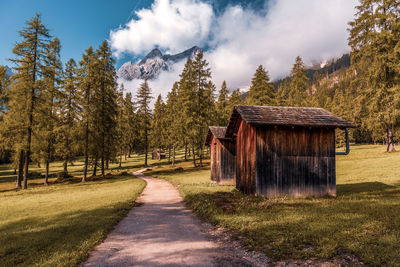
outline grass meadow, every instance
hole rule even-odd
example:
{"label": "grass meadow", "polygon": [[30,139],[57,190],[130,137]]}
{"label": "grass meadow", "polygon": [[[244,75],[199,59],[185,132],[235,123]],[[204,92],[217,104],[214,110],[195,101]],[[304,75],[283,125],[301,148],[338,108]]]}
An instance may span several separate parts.
{"label": "grass meadow", "polygon": [[[118,168],[118,164],[111,164],[110,169],[106,173],[108,178],[91,177],[87,183],[80,183],[83,171],[83,162],[75,161],[73,166],[68,166],[70,173],[75,177],[64,182],[55,182],[55,179],[50,179],[50,186],[43,186],[44,178],[31,179],[27,190],[15,190],[15,181],[16,177],[6,164],[0,167],[0,266],[75,266],[86,259],[89,253],[95,245],[101,242],[118,221],[122,219],[132,207],[145,186],[145,182],[130,175],[133,171],[143,168],[144,156],[136,155],[123,161],[122,168]],[[51,172],[62,172],[62,162],[51,163]],[[33,165],[29,170],[44,173],[44,169]],[[166,160],[157,163],[165,164]],[[157,162],[150,160],[150,164]]]}
{"label": "grass meadow", "polygon": [[263,252],[275,260],[296,259],[304,260],[309,258],[330,259],[351,255],[368,265],[383,266],[395,266],[400,264],[400,186],[400,153],[385,153],[385,146],[375,145],[351,146],[351,153],[346,156],[337,156],[337,197],[295,199],[289,197],[270,199],[259,196],[248,196],[239,192],[232,186],[221,186],[210,183],[208,166],[201,168],[193,168],[190,162],[179,163],[175,168],[163,166],[154,169],[146,174],[165,179],[176,185],[185,201],[198,216],[216,225],[221,226],[241,236],[247,247]]}

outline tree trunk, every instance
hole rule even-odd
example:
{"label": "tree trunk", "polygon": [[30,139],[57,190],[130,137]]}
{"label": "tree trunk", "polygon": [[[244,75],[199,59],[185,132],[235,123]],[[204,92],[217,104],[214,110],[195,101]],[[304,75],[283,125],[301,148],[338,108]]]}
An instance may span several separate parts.
{"label": "tree trunk", "polygon": [[184,161],[187,161],[187,157],[188,145],[186,141],[185,144],[185,156]]}
{"label": "tree trunk", "polygon": [[21,150],[19,153],[18,171],[16,185],[16,189],[21,188],[21,183],[23,179],[24,165],[24,150]]}
{"label": "tree trunk", "polygon": [[200,150],[201,148],[200,153],[199,159],[200,161],[200,167],[203,167],[202,161],[203,157],[203,147],[201,144]]}
{"label": "tree trunk", "polygon": [[175,164],[175,144],[173,144],[173,153],[172,162],[172,166],[176,165]]}
{"label": "tree trunk", "polygon": [[106,159],[105,164],[106,162],[106,166],[105,169],[108,170],[109,168],[109,159]]}
{"label": "tree trunk", "polygon": [[172,163],[171,162],[171,148],[169,145],[168,150],[168,164]]}
{"label": "tree trunk", "polygon": [[37,166],[37,168],[41,168],[40,161],[40,159],[38,159]]}
{"label": "tree trunk", "polygon": [[45,178],[44,185],[48,185],[49,169],[49,161],[47,158],[45,164],[45,170],[46,168],[45,173]]}
{"label": "tree trunk", "polygon": [[146,144],[145,151],[145,165],[147,168],[148,164],[147,166],[148,158],[148,154],[147,156],[148,152],[148,149]]}
{"label": "tree trunk", "polygon": [[196,163],[195,152],[194,142],[192,139],[192,151],[193,161],[194,167],[197,167]]}
{"label": "tree trunk", "polygon": [[101,174],[102,178],[105,178],[105,162],[104,155],[102,155],[101,158]]}
{"label": "tree trunk", "polygon": [[98,158],[96,157],[95,159],[93,172],[93,176],[96,176],[97,174],[97,168]]}
{"label": "tree trunk", "polygon": [[68,172],[68,160],[67,157],[64,161],[63,166],[63,171],[66,175]]}
{"label": "tree trunk", "polygon": [[130,148],[129,147],[128,154],[128,158],[131,158],[131,153],[132,149]]}
{"label": "tree trunk", "polygon": [[122,155],[123,151],[121,147],[120,151],[120,155],[119,166],[120,169],[122,166]]}
{"label": "tree trunk", "polygon": [[393,133],[392,128],[387,128],[386,133],[386,138],[387,152],[394,152],[395,150],[393,139]]}

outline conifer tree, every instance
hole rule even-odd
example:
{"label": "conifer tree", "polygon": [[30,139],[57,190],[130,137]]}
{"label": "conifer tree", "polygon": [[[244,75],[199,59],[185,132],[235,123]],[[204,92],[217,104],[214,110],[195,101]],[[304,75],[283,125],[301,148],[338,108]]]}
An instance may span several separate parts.
{"label": "conifer tree", "polygon": [[0,118],[1,120],[4,111],[5,111],[7,104],[7,91],[9,88],[11,81],[10,77],[8,77],[7,72],[7,70],[5,66],[0,66]]}
{"label": "conifer tree", "polygon": [[45,179],[44,184],[48,185],[49,170],[49,166],[53,156],[54,146],[56,140],[57,114],[57,108],[56,106],[61,97],[60,91],[60,87],[62,76],[62,64],[60,58],[60,52],[61,46],[58,38],[54,38],[47,46],[43,69],[44,73],[44,91],[41,97],[41,107],[42,111],[39,123],[39,131],[41,138],[44,142],[42,147],[45,164]]}
{"label": "conifer tree", "polygon": [[64,159],[63,168],[64,176],[68,176],[68,162],[72,160],[73,155],[76,144],[77,132],[78,106],[77,74],[77,67],[75,61],[71,58],[67,63],[65,69],[64,80],[64,84],[62,94],[60,101],[60,123],[59,132],[60,144],[59,155]]}
{"label": "conifer tree", "polygon": [[291,71],[290,80],[290,91],[287,103],[291,106],[307,106],[308,102],[307,99],[308,93],[307,91],[309,87],[309,80],[306,74],[306,70],[303,62],[300,56],[297,56],[295,62]]}
{"label": "conifer tree", "polygon": [[229,105],[228,111],[229,109],[229,118],[235,106],[241,105],[245,102],[244,101],[242,94],[241,96],[240,89],[235,89],[237,90],[234,90],[229,98],[228,107]]}
{"label": "conifer tree", "polygon": [[165,133],[167,137],[166,142],[170,148],[172,145],[173,154],[172,159],[172,163],[173,167],[175,163],[175,152],[179,137],[184,137],[179,135],[180,131],[179,130],[179,124],[180,120],[178,119],[180,115],[179,111],[177,110],[178,104],[178,89],[179,85],[176,81],[173,86],[171,91],[167,94],[167,100],[165,110],[165,129],[166,129]]}
{"label": "conifer tree", "polygon": [[146,79],[140,86],[136,96],[138,107],[137,113],[139,121],[139,134],[145,154],[145,167],[148,163],[148,156],[149,138],[151,122],[151,112],[149,106],[152,98],[151,94],[151,90]]}
{"label": "conifer tree", "polygon": [[124,99],[124,123],[126,124],[124,133],[123,138],[124,149],[124,153],[128,152],[128,157],[130,157],[130,155],[133,150],[137,145],[139,142],[139,124],[137,116],[136,111],[135,103],[132,100],[132,94],[128,91]]}
{"label": "conifer tree", "polygon": [[247,104],[252,105],[277,105],[276,99],[276,95],[273,84],[270,82],[270,78],[267,72],[261,64],[257,69],[252,80],[249,92],[249,96],[246,100]]}
{"label": "conifer tree", "polygon": [[82,179],[82,183],[86,181],[89,162],[89,158],[90,154],[96,154],[89,151],[95,151],[90,146],[92,134],[91,134],[93,127],[93,115],[91,111],[92,109],[94,110],[93,96],[96,85],[95,74],[95,57],[94,52],[91,46],[84,51],[86,52],[82,55],[82,59],[79,63],[80,67],[78,71],[78,77],[79,81],[78,85],[79,95],[79,105],[81,109],[80,116],[81,114],[81,126],[83,134],[83,144],[84,166],[84,170]]}
{"label": "conifer tree", "polygon": [[[22,37],[22,41],[17,43],[13,49],[13,53],[15,54],[15,58],[10,60],[16,65],[15,69],[17,72],[15,79],[17,79],[19,84],[16,88],[24,95],[27,96],[25,105],[15,105],[9,108],[18,109],[22,108],[24,110],[14,110],[13,112],[24,118],[23,122],[26,126],[26,130],[24,134],[24,167],[24,174],[23,189],[27,189],[27,184],[29,173],[28,173],[31,154],[32,132],[35,124],[36,106],[38,99],[37,95],[41,95],[42,87],[38,85],[43,73],[42,65],[47,45],[49,41],[49,30],[42,24],[40,15],[36,14],[32,19],[26,22],[26,26],[18,33]],[[17,91],[14,97],[19,94]],[[25,98],[19,98],[20,101]]]}
{"label": "conifer tree", "polygon": [[157,98],[157,99],[154,105],[153,116],[152,116],[150,136],[152,146],[156,149],[161,149],[165,143],[164,137],[165,137],[165,105],[160,94]]}
{"label": "conifer tree", "polygon": [[115,61],[112,56],[112,53],[107,41],[103,41],[103,42],[95,53],[95,64],[94,79],[96,83],[92,97],[94,109],[93,115],[94,133],[93,131],[96,156],[100,157],[101,163],[101,174],[104,179],[105,176],[105,170],[108,166],[108,162],[116,156],[117,150],[117,135],[116,128],[118,112],[117,101],[116,103],[117,94],[116,71],[114,65]]}
{"label": "conifer tree", "polygon": [[400,73],[398,72],[399,58],[396,58],[396,51],[399,45],[399,5],[398,1],[392,0],[373,0],[369,1],[363,1],[356,7],[357,11],[354,21],[350,22],[350,31],[349,44],[352,49],[351,56],[352,64],[356,75],[355,79],[362,90],[368,109],[369,114],[367,121],[370,129],[377,133],[381,132],[380,136],[384,136],[388,152],[394,151],[394,130],[398,127],[400,102],[399,91],[399,77]]}
{"label": "conifer tree", "polygon": [[223,81],[221,88],[219,92],[218,98],[216,106],[217,119],[217,123],[215,124],[222,126],[226,126],[230,117],[232,111],[230,106],[229,103],[229,91],[226,84],[226,81]]}

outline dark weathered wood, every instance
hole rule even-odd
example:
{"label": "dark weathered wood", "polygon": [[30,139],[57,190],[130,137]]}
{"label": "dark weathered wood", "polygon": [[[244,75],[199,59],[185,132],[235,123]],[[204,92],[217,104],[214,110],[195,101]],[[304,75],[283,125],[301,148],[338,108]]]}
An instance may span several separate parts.
{"label": "dark weathered wood", "polygon": [[255,169],[256,171],[255,160],[256,155],[255,152],[256,147],[255,144],[255,129],[244,121],[240,120],[238,133],[236,139],[236,187],[240,190],[246,193],[251,194],[256,193],[255,176]]}
{"label": "dark weathered wood", "polygon": [[235,152],[236,148],[235,143],[230,140],[223,138],[225,134],[226,127],[209,127],[208,136],[206,140],[206,145],[210,146],[211,162],[211,180],[221,184],[235,184]]}
{"label": "dark weathered wood", "polygon": [[[271,197],[276,196],[290,195],[295,196],[309,196],[332,195],[336,195],[335,174],[335,155],[334,128],[282,127],[277,127],[273,126],[263,127],[259,127],[249,126],[254,128],[256,132],[256,150],[255,154],[256,160],[256,188],[255,193]],[[240,130],[248,130],[240,128],[237,136],[241,135]],[[236,161],[240,161],[239,154]],[[241,150],[238,146],[237,151]]]}

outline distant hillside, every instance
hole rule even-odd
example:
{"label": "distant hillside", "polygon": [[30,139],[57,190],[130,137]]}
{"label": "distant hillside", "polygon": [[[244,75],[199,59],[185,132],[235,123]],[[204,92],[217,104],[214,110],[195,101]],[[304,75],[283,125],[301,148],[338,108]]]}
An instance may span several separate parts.
{"label": "distant hillside", "polygon": [[[343,69],[347,69],[350,65],[350,55],[348,54],[344,54],[343,56],[326,65],[322,67],[317,67],[309,68],[306,70],[306,74],[309,79],[313,82],[314,81],[316,77],[321,77],[321,75],[328,76],[333,73],[339,70]],[[275,88],[279,87],[279,85],[287,81],[290,77],[285,77],[285,78],[275,81],[274,84]]]}

